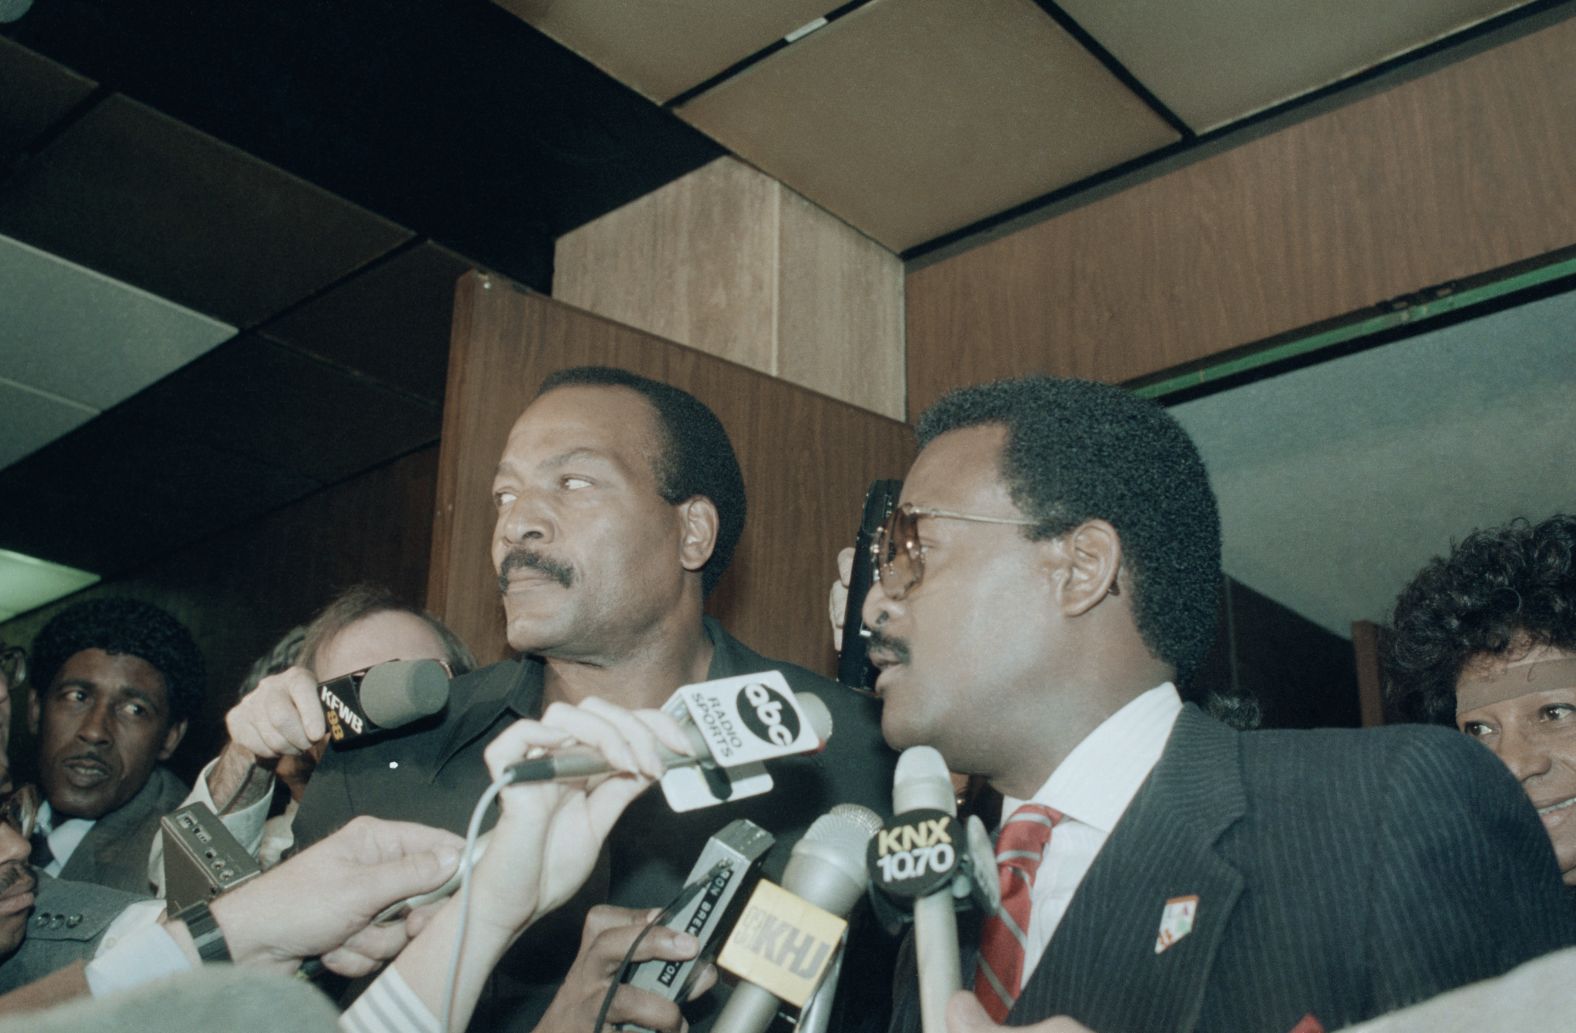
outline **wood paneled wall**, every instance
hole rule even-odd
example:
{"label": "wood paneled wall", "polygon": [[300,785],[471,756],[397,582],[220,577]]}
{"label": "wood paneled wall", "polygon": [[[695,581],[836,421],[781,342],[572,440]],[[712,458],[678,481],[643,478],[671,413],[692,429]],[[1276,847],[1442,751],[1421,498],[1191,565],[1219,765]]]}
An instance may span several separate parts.
{"label": "wood paneled wall", "polygon": [[1188,689],[1190,698],[1203,699],[1211,693],[1231,699],[1249,699],[1257,708],[1261,728],[1355,727],[1366,724],[1352,644],[1229,576],[1222,579],[1221,606],[1216,641]]}
{"label": "wood paneled wall", "polygon": [[[189,779],[224,742],[223,717],[234,701],[237,686],[257,658],[272,647],[284,632],[305,620],[346,587],[361,581],[379,582],[407,600],[420,604],[425,588],[432,533],[438,450],[435,444],[312,495],[282,509],[157,562],[133,576],[95,586],[64,600],[0,625],[0,635],[6,642],[26,645],[49,618],[67,605],[86,598],[125,596],[143,599],[169,610],[190,628],[204,655],[208,671],[208,694],[202,717],[193,725],[176,758],[175,769]],[[16,719],[13,759],[20,762],[32,753],[23,719]]]}
{"label": "wood paneled wall", "polygon": [[771,178],[727,156],[562,236],[556,243],[553,295],[558,300],[895,418],[903,416],[903,267],[897,256]]}
{"label": "wood paneled wall", "polygon": [[907,286],[908,401],[913,415],[950,387],[1038,370],[1117,382],[1164,370],[1443,283],[1576,244],[1576,19],[1571,19],[1014,233],[911,274]]}
{"label": "wood paneled wall", "polygon": [[686,389],[711,406],[728,430],[743,469],[749,500],[748,523],[731,565],[707,606],[743,641],[762,652],[829,673],[835,668],[825,614],[835,552],[854,538],[868,481],[879,476],[902,476],[914,454],[912,435],[908,426],[698,351],[635,330],[474,272],[459,282],[439,470],[439,508],[434,533],[428,605],[469,642],[484,663],[507,655],[501,605],[489,554],[494,518],[490,497],[492,476],[509,429],[548,373],[567,366],[594,364],[622,367]]}

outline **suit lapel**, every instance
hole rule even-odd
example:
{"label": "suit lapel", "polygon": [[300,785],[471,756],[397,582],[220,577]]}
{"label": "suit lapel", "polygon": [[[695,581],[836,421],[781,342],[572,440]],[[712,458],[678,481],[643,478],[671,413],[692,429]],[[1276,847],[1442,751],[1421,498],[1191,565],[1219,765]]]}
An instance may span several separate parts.
{"label": "suit lapel", "polygon": [[[1105,844],[1080,887],[1007,1021],[1018,1025],[1065,1012],[1094,1029],[1165,1029],[1185,1033],[1196,1028],[1220,939],[1242,889],[1243,876],[1215,852],[1216,840],[1246,810],[1236,734],[1190,706],[1184,707],[1161,758]],[[1199,898],[1191,931],[1158,954],[1154,948],[1168,900],[1189,896]]]}
{"label": "suit lapel", "polygon": [[137,845],[128,838],[148,821],[176,808],[187,791],[174,775],[161,765],[156,765],[142,788],[121,807],[96,820],[61,871],[60,879],[113,885],[124,875],[145,873],[147,861],[146,849],[140,859],[134,857]]}

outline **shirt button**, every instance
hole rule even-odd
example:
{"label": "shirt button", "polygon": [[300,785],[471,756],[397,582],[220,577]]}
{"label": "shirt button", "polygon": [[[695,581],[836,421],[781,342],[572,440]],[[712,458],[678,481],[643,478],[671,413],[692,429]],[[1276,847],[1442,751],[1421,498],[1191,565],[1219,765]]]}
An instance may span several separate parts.
{"label": "shirt button", "polygon": [[75,928],[82,920],[82,915],[78,914],[73,914],[68,917],[66,921],[67,928]]}

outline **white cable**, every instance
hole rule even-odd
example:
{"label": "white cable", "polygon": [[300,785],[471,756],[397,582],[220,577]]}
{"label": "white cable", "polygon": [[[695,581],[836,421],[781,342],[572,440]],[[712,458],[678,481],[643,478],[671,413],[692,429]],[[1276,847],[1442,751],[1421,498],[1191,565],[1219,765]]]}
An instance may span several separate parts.
{"label": "white cable", "polygon": [[475,849],[482,819],[487,809],[510,780],[507,774],[489,785],[474,808],[468,825],[465,848],[460,865],[461,890],[460,899],[461,913],[458,926],[439,1019],[440,1031],[448,1033],[468,920],[472,887],[471,876],[475,861]]}

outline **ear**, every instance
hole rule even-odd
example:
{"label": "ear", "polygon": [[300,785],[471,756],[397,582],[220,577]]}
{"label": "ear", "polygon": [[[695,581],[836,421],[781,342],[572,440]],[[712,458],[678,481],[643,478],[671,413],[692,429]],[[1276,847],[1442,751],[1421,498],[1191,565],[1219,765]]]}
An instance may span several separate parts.
{"label": "ear", "polygon": [[163,744],[158,756],[159,761],[165,761],[172,755],[187,731],[188,722],[185,718],[172,724],[166,732]]}
{"label": "ear", "polygon": [[29,688],[28,722],[30,734],[36,738],[39,734],[41,718],[41,702],[39,689],[36,685]]}
{"label": "ear", "polygon": [[693,496],[678,506],[682,536],[680,546],[680,559],[685,571],[699,572],[706,564],[713,552],[717,542],[720,520],[715,504],[706,496]]}
{"label": "ear", "polygon": [[1109,596],[1118,595],[1117,581],[1121,568],[1122,550],[1119,536],[1114,527],[1104,520],[1095,519],[1084,523],[1062,536],[1065,574],[1060,586],[1060,599],[1064,613],[1070,616],[1081,616]]}

